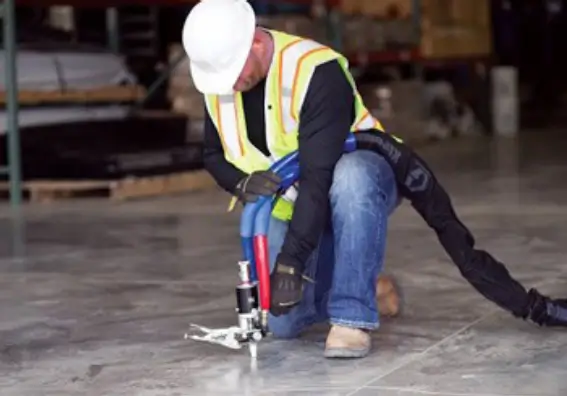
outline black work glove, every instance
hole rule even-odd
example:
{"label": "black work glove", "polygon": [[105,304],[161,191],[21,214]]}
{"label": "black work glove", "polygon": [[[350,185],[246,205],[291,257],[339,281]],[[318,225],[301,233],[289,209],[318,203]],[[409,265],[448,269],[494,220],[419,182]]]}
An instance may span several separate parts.
{"label": "black work glove", "polygon": [[556,327],[561,326],[567,327],[567,299],[552,299],[539,293],[536,289],[530,289],[528,293],[529,302],[528,303],[528,311],[527,318],[539,325],[542,326]]}
{"label": "black work glove", "polygon": [[270,311],[274,316],[278,316],[286,314],[295,306],[300,303],[303,293],[303,285],[304,279],[308,279],[301,274],[296,268],[281,263],[277,261],[273,272],[270,277],[270,286],[271,292]]}
{"label": "black work glove", "polygon": [[270,196],[275,194],[279,190],[281,179],[277,174],[269,170],[264,171],[256,171],[241,180],[237,185],[235,189],[235,194],[242,203],[246,203],[255,202],[259,196]]}

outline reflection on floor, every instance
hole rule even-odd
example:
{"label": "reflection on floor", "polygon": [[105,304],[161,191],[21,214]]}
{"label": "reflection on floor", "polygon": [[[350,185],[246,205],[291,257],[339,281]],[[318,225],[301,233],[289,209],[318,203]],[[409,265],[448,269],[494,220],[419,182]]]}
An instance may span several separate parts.
{"label": "reflection on floor", "polygon": [[[16,229],[8,217],[1,220],[0,265],[0,387],[2,396],[128,395],[143,396],[206,395],[445,395],[474,396],[503,395],[567,396],[567,331],[542,329],[515,319],[485,300],[467,284],[447,258],[432,233],[406,203],[391,219],[386,270],[400,278],[407,304],[401,317],[384,321],[380,330],[374,334],[374,349],[370,357],[355,361],[328,361],[321,356],[327,328],[316,328],[294,341],[269,340],[261,344],[257,364],[252,366],[246,351],[235,351],[182,339],[190,322],[219,327],[234,324],[235,264],[239,255],[237,232],[238,215],[225,213],[226,196],[219,192],[113,205],[105,201],[72,202],[28,209],[23,229]],[[473,231],[479,245],[499,257],[526,286],[535,286],[556,296],[567,295],[567,193],[564,142],[536,137],[518,145],[513,142],[492,143],[476,139],[452,142],[421,150],[451,194],[460,216]]]}

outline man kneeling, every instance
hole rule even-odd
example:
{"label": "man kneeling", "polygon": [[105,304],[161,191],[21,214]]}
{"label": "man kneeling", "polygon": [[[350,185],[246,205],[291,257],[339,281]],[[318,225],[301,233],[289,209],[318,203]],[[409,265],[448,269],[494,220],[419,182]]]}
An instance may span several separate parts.
{"label": "man kneeling", "polygon": [[[297,336],[307,325],[327,320],[332,326],[327,342],[326,357],[363,357],[370,349],[370,331],[379,327],[379,311],[376,300],[376,283],[383,266],[388,218],[399,202],[396,180],[391,167],[381,155],[366,150],[343,154],[345,140],[350,133],[370,131],[380,134],[385,133],[379,121],[370,114],[357,90],[345,57],[329,47],[305,38],[257,26],[255,14],[246,0],[203,0],[196,4],[188,16],[183,29],[183,45],[188,56],[194,85],[203,95],[206,108],[204,131],[204,164],[218,184],[245,204],[254,201],[261,195],[273,195],[279,188],[279,179],[268,171],[273,162],[298,150],[300,173],[296,200],[280,197],[276,202],[268,236],[271,255],[271,313],[268,324],[274,335],[287,338]],[[392,314],[398,310],[393,303]]]}

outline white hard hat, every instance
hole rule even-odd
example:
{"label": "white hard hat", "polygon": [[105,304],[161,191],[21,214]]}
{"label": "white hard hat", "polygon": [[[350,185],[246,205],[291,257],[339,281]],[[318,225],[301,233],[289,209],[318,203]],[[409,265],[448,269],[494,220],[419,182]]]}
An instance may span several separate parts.
{"label": "white hard hat", "polygon": [[195,87],[203,94],[229,94],[234,92],[233,88],[245,64],[251,49],[256,25],[256,16],[250,4],[245,0],[202,0],[193,7],[184,24],[182,35],[182,42],[189,59],[190,70]]}

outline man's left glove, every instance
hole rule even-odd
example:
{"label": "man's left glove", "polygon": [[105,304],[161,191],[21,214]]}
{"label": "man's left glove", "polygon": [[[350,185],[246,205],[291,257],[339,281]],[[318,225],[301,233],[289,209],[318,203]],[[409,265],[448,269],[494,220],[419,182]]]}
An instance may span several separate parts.
{"label": "man's left glove", "polygon": [[528,303],[528,311],[527,318],[541,326],[558,327],[560,326],[567,327],[567,299],[552,299],[539,293],[536,289],[531,289],[528,293],[529,302]]}
{"label": "man's left glove", "polygon": [[303,290],[303,284],[304,278],[300,272],[295,268],[291,266],[285,265],[277,261],[274,269],[270,277],[270,286],[271,292],[270,311],[274,316],[278,316],[286,314],[301,301]]}
{"label": "man's left glove", "polygon": [[241,202],[246,203],[256,202],[259,196],[267,196],[274,195],[279,189],[281,179],[277,174],[270,170],[258,171],[252,173],[239,181],[235,189],[235,194]]}

